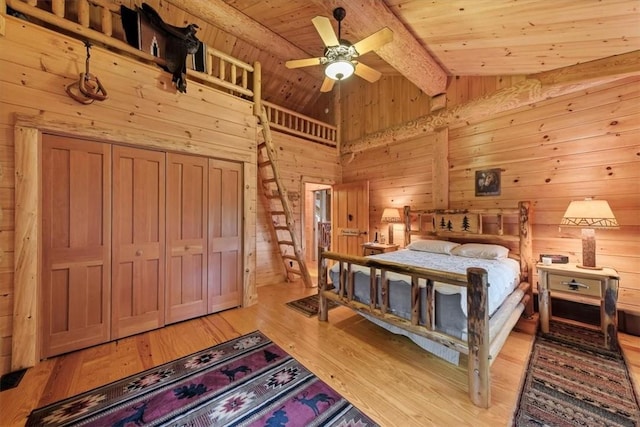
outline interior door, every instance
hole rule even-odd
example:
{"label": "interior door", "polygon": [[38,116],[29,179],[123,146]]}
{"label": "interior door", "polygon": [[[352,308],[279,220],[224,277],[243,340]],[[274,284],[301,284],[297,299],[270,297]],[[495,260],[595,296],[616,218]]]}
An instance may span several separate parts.
{"label": "interior door", "polygon": [[227,161],[209,159],[208,187],[208,225],[209,229],[208,248],[208,309],[210,313],[242,305],[242,253],[242,237],[243,233],[242,220],[242,195],[243,177],[241,164]]}
{"label": "interior door", "polygon": [[337,184],[332,187],[332,233],[331,250],[345,254],[362,255],[362,244],[370,240],[368,235],[369,225],[369,181],[360,181],[346,184]]}
{"label": "interior door", "polygon": [[42,236],[43,246],[42,261],[42,357],[48,357],[109,341],[110,317],[110,228],[111,224],[110,209],[111,192],[110,145],[64,137],[43,134],[42,139]]}
{"label": "interior door", "polygon": [[208,159],[204,157],[167,153],[167,200],[166,207],[167,237],[167,266],[166,323],[173,323],[207,314],[207,264],[206,260],[207,236],[207,193]]}
{"label": "interior door", "polygon": [[112,340],[160,327],[164,325],[165,301],[165,153],[119,146],[113,146],[113,165],[112,280]]}

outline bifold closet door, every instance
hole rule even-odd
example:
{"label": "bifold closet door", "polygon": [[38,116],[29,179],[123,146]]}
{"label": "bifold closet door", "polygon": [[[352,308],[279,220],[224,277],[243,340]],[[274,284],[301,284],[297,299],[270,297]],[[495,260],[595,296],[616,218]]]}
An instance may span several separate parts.
{"label": "bifold closet door", "polygon": [[208,246],[208,303],[210,313],[242,305],[242,267],[243,263],[242,236],[242,195],[243,177],[241,164],[227,161],[209,159],[209,170],[208,179],[209,183],[208,212],[209,237]]}
{"label": "bifold closet door", "polygon": [[208,159],[204,157],[167,153],[167,160],[166,216],[167,226],[167,252],[166,323],[173,323],[207,314],[207,201]]}
{"label": "bifold closet door", "polygon": [[112,255],[112,340],[164,326],[165,301],[165,153],[113,145],[113,186]]}
{"label": "bifold closet door", "polygon": [[41,284],[42,344],[41,357],[48,357],[109,341],[110,333],[110,274],[111,176],[110,145],[77,139],[43,134],[41,166],[42,180],[42,280]]}

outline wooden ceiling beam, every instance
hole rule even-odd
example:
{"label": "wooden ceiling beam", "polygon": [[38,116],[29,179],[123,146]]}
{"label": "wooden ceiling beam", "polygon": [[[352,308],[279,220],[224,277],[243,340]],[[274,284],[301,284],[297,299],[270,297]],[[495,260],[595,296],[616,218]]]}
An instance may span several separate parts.
{"label": "wooden ceiling beam", "polygon": [[271,53],[279,58],[285,59],[309,57],[308,53],[288,41],[268,28],[232,7],[226,2],[222,0],[164,0],[168,3],[191,14],[236,37],[260,49]]}
{"label": "wooden ceiling beam", "polygon": [[351,2],[347,2],[343,0],[312,0],[316,5],[324,10],[327,16],[332,16],[333,11],[337,6],[346,8],[349,27],[353,33],[363,38],[386,26],[393,31],[393,41],[383,46],[375,51],[380,57],[426,94],[433,96],[446,92],[447,74],[436,60],[429,53],[423,45],[409,32],[405,26],[381,0],[362,0]]}
{"label": "wooden ceiling beam", "polygon": [[640,69],[637,64],[640,57],[639,50],[629,53],[531,75],[527,79],[512,86],[498,90],[492,93],[451,108],[439,110],[432,114],[423,116],[409,122],[394,126],[365,136],[358,140],[344,143],[340,146],[342,154],[352,154],[385,145],[414,138],[462,122],[475,122],[511,110],[549,99],[597,86],[613,81],[633,76],[640,76]]}
{"label": "wooden ceiling beam", "polygon": [[638,75],[640,72],[640,49],[627,53],[590,61],[571,66],[538,73],[527,76],[526,78],[537,79],[544,85],[558,84],[562,83],[605,78],[609,79],[613,75],[620,77],[627,75]]}

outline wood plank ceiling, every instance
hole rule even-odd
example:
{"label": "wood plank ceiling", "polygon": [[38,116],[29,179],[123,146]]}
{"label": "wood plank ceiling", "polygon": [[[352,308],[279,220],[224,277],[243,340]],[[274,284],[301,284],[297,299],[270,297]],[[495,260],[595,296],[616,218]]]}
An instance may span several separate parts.
{"label": "wood plank ceiling", "polygon": [[[284,65],[285,60],[323,56],[324,47],[311,21],[313,17],[320,15],[329,17],[337,30],[337,24],[332,16],[333,8],[343,6],[348,13],[342,24],[342,38],[355,42],[386,26],[394,31],[394,41],[375,52],[368,53],[358,60],[388,76],[402,75],[430,96],[444,92],[448,76],[526,75],[575,65],[640,49],[640,0],[628,0],[361,0],[354,2],[343,0],[144,0],[159,10],[166,21],[178,25],[194,22],[201,27],[197,34],[206,44],[250,63],[260,60],[263,68],[263,97],[267,100],[297,111],[308,111],[320,95],[319,89],[322,82],[322,67],[314,66],[289,71]],[[113,0],[133,7],[135,0]]]}

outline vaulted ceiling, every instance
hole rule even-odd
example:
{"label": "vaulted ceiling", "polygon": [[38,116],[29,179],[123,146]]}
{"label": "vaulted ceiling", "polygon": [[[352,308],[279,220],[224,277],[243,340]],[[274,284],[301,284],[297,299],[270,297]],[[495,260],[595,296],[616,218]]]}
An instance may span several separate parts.
{"label": "vaulted ceiling", "polygon": [[395,33],[392,42],[359,58],[361,62],[383,73],[383,77],[402,75],[427,94],[433,96],[445,91],[448,78],[453,76],[526,75],[557,69],[633,51],[640,50],[640,0],[357,0],[144,0],[157,8],[166,21],[178,25],[194,22],[201,27],[196,35],[208,45],[249,63],[260,60],[263,70],[263,97],[267,100],[298,111],[304,111],[319,98],[323,75],[322,66],[288,69],[284,65],[287,60],[323,56],[324,45],[311,21],[315,16],[329,16],[337,34],[337,24],[331,12],[340,5],[348,12],[342,24],[342,38],[355,43],[385,26]]}

